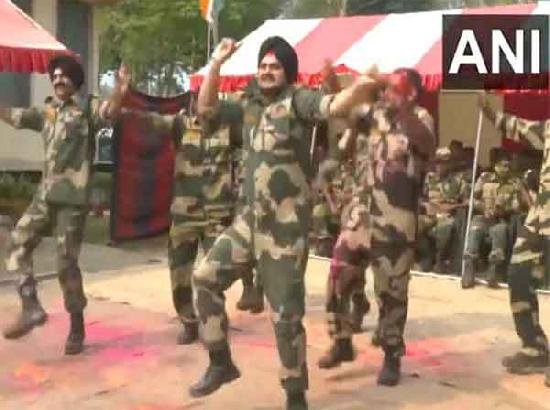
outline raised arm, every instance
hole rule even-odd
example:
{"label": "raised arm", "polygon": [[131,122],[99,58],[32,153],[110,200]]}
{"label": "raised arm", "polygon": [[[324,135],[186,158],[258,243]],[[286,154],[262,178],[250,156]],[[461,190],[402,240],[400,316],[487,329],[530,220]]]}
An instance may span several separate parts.
{"label": "raised arm", "polygon": [[221,65],[238,49],[238,44],[233,39],[223,38],[216,48],[211,59],[209,68],[200,89],[198,99],[198,112],[199,116],[207,116],[211,115],[217,111],[219,103],[218,98]]}
{"label": "raised arm", "polygon": [[124,97],[128,91],[131,80],[131,76],[127,64],[122,63],[117,73],[115,85],[111,95],[107,101],[103,103],[100,109],[100,117],[103,119],[108,119],[112,120],[117,118],[120,116]]}
{"label": "raised arm", "polygon": [[535,149],[540,150],[544,150],[544,145],[546,121],[532,121],[525,119],[499,111],[495,111],[491,106],[487,94],[481,94],[478,103],[483,113],[490,121],[494,123],[496,128],[501,131],[506,133],[516,140],[520,140],[525,142]]}
{"label": "raised arm", "polygon": [[335,95],[329,107],[329,117],[345,117],[349,116],[353,108],[359,105],[375,101],[378,94],[383,85],[383,83],[373,76],[365,75],[358,78],[350,87],[346,88]]}

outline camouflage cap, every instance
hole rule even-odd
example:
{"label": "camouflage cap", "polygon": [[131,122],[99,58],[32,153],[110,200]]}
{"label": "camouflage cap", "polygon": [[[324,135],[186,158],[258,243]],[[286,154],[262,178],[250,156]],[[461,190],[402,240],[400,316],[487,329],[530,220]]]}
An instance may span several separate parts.
{"label": "camouflage cap", "polygon": [[451,150],[447,147],[441,147],[436,150],[435,156],[435,160],[438,161],[446,161],[450,160],[451,156]]}

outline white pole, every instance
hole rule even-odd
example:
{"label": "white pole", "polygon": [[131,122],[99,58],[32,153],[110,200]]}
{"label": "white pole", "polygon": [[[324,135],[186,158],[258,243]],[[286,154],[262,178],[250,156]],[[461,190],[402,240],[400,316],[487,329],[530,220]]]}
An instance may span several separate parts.
{"label": "white pole", "polygon": [[317,136],[318,128],[318,124],[316,123],[313,128],[312,131],[312,135],[310,149],[310,157],[312,161],[314,158],[315,149]]}
{"label": "white pole", "polygon": [[464,275],[465,266],[464,251],[465,250],[469,234],[473,210],[474,200],[474,187],[477,170],[478,159],[480,142],[482,127],[483,119],[483,113],[480,107],[479,112],[477,131],[475,150],[474,159],[472,169],[472,174],[471,189],[469,203],[465,236],[464,241],[464,246],[462,258],[461,277]]}
{"label": "white pole", "polygon": [[212,25],[212,34],[213,44],[213,48],[216,47],[219,42],[219,14],[215,13],[214,17],[214,21]]}

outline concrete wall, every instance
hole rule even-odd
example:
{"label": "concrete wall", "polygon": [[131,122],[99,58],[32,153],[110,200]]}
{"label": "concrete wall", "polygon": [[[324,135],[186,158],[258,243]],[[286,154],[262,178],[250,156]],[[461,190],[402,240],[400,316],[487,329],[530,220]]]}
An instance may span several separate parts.
{"label": "concrete wall", "polygon": [[[441,91],[439,98],[439,128],[440,146],[446,146],[454,139],[462,141],[465,146],[475,146],[479,114],[478,101],[477,93],[472,91]],[[501,146],[501,137],[492,124],[485,117],[483,120],[480,144],[479,163],[482,167],[489,165],[489,152],[492,147]],[[502,98],[497,96],[491,96],[493,107],[500,109],[502,108]]]}

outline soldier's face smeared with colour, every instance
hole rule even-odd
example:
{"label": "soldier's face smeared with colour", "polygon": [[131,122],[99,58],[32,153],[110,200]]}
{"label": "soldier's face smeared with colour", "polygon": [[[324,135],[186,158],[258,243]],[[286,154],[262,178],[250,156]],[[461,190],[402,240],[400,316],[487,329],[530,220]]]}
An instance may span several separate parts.
{"label": "soldier's face smeared with colour", "polygon": [[282,65],[273,52],[268,52],[261,61],[258,68],[257,79],[259,86],[262,90],[267,92],[279,89],[286,85],[286,75]]}
{"label": "soldier's face smeared with colour", "polygon": [[64,74],[61,68],[55,68],[52,79],[52,83],[54,90],[55,96],[61,101],[66,101],[70,99],[74,95],[75,91],[75,87],[72,81],[69,77]]}

